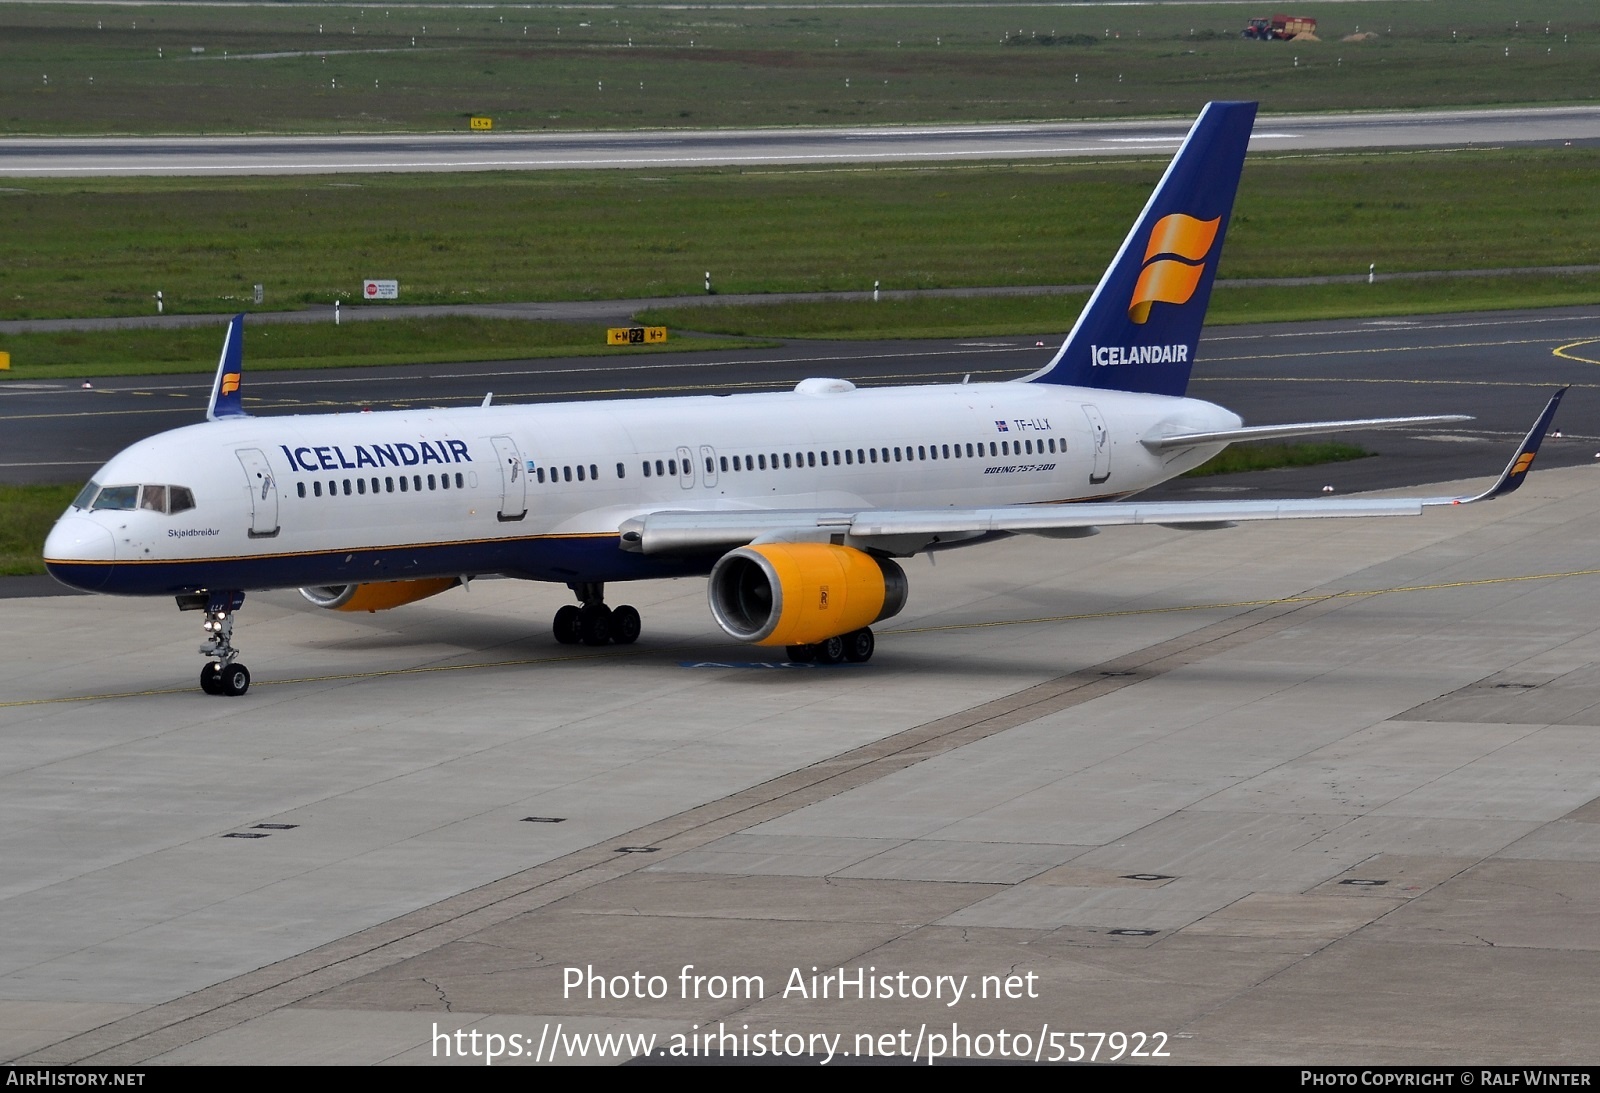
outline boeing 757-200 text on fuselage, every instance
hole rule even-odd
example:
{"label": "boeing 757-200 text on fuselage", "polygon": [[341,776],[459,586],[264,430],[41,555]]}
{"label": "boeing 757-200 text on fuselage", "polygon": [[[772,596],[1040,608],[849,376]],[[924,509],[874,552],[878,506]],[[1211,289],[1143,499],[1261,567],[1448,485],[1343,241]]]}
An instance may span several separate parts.
{"label": "boeing 757-200 text on fuselage", "polygon": [[[1114,523],[1213,528],[1247,520],[1420,514],[1424,505],[1481,498],[1139,503],[1123,499],[1199,465],[1233,441],[1461,420],[1457,415],[1247,427],[1229,410],[1184,396],[1255,113],[1255,103],[1210,103],[1201,114],[1059,351],[1045,367],[1019,381],[859,390],[843,379],[806,379],[791,392],[515,406],[254,418],[242,412],[242,315],[229,325],[206,422],[145,439],[108,461],[59,521],[44,546],[48,570],[67,585],[111,595],[173,595],[181,608],[205,611],[202,686],[209,694],[244,694],[250,679],[231,638],[245,591],[297,587],[315,605],[338,610],[381,610],[419,599],[483,574],[566,583],[579,600],[556,613],[554,635],[563,642],[633,642],[641,629],[637,610],[603,602],[607,583],[708,574],[711,615],[728,635],[811,661],[867,660],[875,648],[871,625],[903,608],[908,581],[894,559],[1022,532],[1070,540]],[[1552,402],[1488,497],[1518,485],[1556,405]]]}

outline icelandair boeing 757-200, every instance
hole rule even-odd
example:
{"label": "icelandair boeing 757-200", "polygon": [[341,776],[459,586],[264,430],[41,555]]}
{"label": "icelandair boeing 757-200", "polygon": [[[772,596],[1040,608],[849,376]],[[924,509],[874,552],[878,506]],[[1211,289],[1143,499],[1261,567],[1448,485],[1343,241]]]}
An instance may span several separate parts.
{"label": "icelandair boeing 757-200", "polygon": [[1184,396],[1255,113],[1254,103],[1210,103],[1200,116],[1060,349],[1046,366],[1019,381],[859,390],[844,379],[805,379],[792,392],[512,406],[286,417],[247,417],[241,403],[243,316],[227,331],[206,422],[145,439],[114,457],[95,475],[47,538],[44,561],[58,580],[107,595],[174,595],[180,608],[205,611],[202,687],[209,694],[243,695],[251,681],[231,637],[246,591],[296,587],[316,606],[350,611],[394,608],[485,574],[566,583],[579,601],[556,612],[554,634],[560,642],[631,643],[641,632],[637,610],[604,603],[607,583],[708,574],[711,615],[729,636],[815,662],[866,661],[875,649],[871,625],[902,610],[908,582],[896,558],[1021,533],[1071,540],[1115,523],[1210,529],[1253,519],[1417,515],[1427,505],[1488,499],[1520,485],[1561,395],[1552,400],[1497,484],[1477,498],[1138,503],[1124,499],[1203,463],[1232,441],[1463,420],[1460,416],[1370,419],[1245,428],[1235,413]]}

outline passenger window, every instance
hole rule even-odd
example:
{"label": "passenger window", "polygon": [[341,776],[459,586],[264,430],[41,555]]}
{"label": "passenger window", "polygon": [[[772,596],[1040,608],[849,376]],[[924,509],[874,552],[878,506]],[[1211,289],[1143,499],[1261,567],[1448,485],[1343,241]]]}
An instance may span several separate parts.
{"label": "passenger window", "polygon": [[320,498],[322,495],[322,485],[320,481],[313,481],[313,492],[314,496]]}
{"label": "passenger window", "polygon": [[758,455],[758,461],[759,469],[763,470],[767,469],[767,455],[763,453]]}
{"label": "passenger window", "polygon": [[844,453],[846,465],[852,465],[854,461],[852,450],[846,449]]}
{"label": "passenger window", "polygon": [[647,460],[642,462],[642,470],[644,478],[648,478],[652,477],[652,471],[650,461]]}
{"label": "passenger window", "polygon": [[670,472],[675,477],[678,473],[677,460],[669,460],[668,464]]}
{"label": "passenger window", "polygon": [[536,482],[542,485],[545,481],[545,471],[543,467],[536,468]]}
{"label": "passenger window", "polygon": [[391,493],[395,492],[395,481],[393,477],[386,477],[385,480],[386,492]]}
{"label": "passenger window", "polygon": [[821,453],[821,466],[829,466],[827,450]]}
{"label": "passenger window", "polygon": [[807,454],[807,466],[812,467],[816,466],[815,454],[808,452]]}
{"label": "passenger window", "polygon": [[436,477],[433,473],[427,476],[427,482],[429,491],[434,491],[436,488]]}
{"label": "passenger window", "polygon": [[422,489],[422,479],[420,475],[413,475],[413,486],[416,492],[420,492]]}
{"label": "passenger window", "polygon": [[297,482],[297,493],[300,498],[305,498],[307,495],[306,487],[304,482]]}
{"label": "passenger window", "polygon": [[592,481],[598,481],[599,478],[597,465],[593,464],[589,465],[590,479]]}
{"label": "passenger window", "polygon": [[347,479],[342,481],[342,491],[345,496],[352,496],[352,481]]}
{"label": "passenger window", "polygon": [[878,462],[878,449],[870,449],[870,461],[875,464]]}
{"label": "passenger window", "polygon": [[143,510],[165,513],[166,509],[166,496],[167,488],[163,485],[144,485],[141,489],[139,508]]}
{"label": "passenger window", "polygon": [[462,473],[457,472],[455,475],[455,485],[458,490],[464,488],[464,481]]}
{"label": "passenger window", "polygon": [[896,446],[893,450],[894,454],[894,460],[898,462],[902,461],[902,449]]}
{"label": "passenger window", "polygon": [[563,480],[570,483],[572,480],[572,468],[566,465],[563,469]]}
{"label": "passenger window", "polygon": [[925,446],[918,446],[917,449],[918,456],[916,457],[920,460],[926,460],[927,456]]}
{"label": "passenger window", "polygon": [[380,480],[376,477],[371,478],[371,492],[374,494],[381,492],[380,485]]}
{"label": "passenger window", "polygon": [[832,454],[833,454],[834,465],[840,465],[840,454],[839,450],[834,450]]}
{"label": "passenger window", "polygon": [[442,474],[440,477],[440,484],[442,489],[448,490],[451,487],[450,474]]}
{"label": "passenger window", "polygon": [[357,494],[365,496],[366,492],[366,480],[362,479],[356,479]]}
{"label": "passenger window", "polygon": [[655,468],[657,476],[661,476],[663,472],[663,465],[661,460],[655,460]]}
{"label": "passenger window", "polygon": [[783,468],[791,468],[791,458],[790,454],[786,452],[787,453],[783,453]]}
{"label": "passenger window", "polygon": [[577,480],[581,482],[585,481],[585,469],[581,464],[577,468]]}

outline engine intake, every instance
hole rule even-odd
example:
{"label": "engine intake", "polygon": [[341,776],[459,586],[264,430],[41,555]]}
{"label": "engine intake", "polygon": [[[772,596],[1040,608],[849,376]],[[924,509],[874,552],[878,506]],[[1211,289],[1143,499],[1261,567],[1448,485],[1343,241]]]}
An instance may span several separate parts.
{"label": "engine intake", "polygon": [[811,644],[842,635],[898,613],[906,603],[908,584],[902,568],[893,561],[852,548],[823,543],[771,543],[738,548],[723,556],[712,570],[708,590],[711,611],[719,626],[732,637],[759,645],[778,646]]}

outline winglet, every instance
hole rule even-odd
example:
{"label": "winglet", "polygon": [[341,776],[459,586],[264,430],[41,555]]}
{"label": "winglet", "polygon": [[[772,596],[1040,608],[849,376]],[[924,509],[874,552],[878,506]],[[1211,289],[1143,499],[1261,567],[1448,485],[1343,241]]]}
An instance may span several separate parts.
{"label": "winglet", "polygon": [[208,420],[248,416],[242,408],[242,343],[244,314],[238,314],[230,321],[223,345],[206,415]]}
{"label": "winglet", "polygon": [[1465,504],[1494,499],[1514,491],[1522,484],[1535,460],[1540,445],[1553,421],[1558,406],[1569,388],[1564,386],[1553,395],[1498,479],[1489,489],[1474,497],[1453,499],[1452,503]]}

